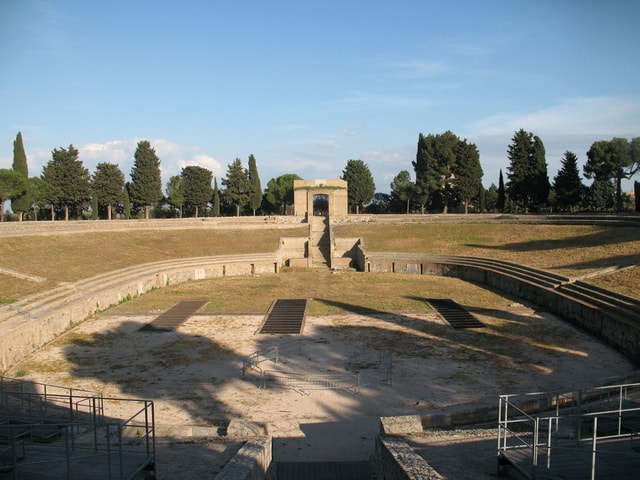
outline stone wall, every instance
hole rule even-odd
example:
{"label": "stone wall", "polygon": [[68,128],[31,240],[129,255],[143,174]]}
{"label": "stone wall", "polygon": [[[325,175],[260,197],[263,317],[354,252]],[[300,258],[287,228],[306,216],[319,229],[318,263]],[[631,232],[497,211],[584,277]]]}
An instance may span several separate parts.
{"label": "stone wall", "polygon": [[274,254],[241,255],[218,257],[205,257],[167,261],[135,266],[58,287],[52,290],[24,298],[12,304],[0,307],[0,328],[3,333],[0,339],[0,371],[6,372],[8,368],[26,357],[67,330],[97,312],[157,288],[189,281],[228,276],[276,273],[280,266],[278,255],[275,251]]}
{"label": "stone wall", "polygon": [[379,435],[376,440],[375,466],[376,470],[377,478],[388,480],[440,480],[444,478],[432,467],[405,442],[401,438],[388,437]]}
{"label": "stone wall", "polygon": [[[640,364],[640,304],[638,300],[614,293],[604,291],[580,282],[572,282],[568,279],[548,272],[497,260],[423,254],[367,253],[360,244],[357,259],[359,270],[367,272],[396,273],[449,276],[484,285],[514,296],[542,307],[583,329],[619,351],[636,364]],[[578,295],[574,291],[582,286],[587,292],[583,295]],[[607,296],[607,300],[599,300],[600,296]],[[623,305],[629,305],[627,310]]]}
{"label": "stone wall", "polygon": [[271,464],[272,458],[272,437],[258,437],[248,440],[215,478],[217,480],[263,480],[267,477],[267,473]]}

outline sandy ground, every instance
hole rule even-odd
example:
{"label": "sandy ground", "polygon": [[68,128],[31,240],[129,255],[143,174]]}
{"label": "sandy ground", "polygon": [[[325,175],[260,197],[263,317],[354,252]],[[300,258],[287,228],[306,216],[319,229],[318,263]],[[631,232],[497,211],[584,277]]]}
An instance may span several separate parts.
{"label": "sandy ground", "polygon": [[[14,369],[34,381],[100,391],[107,397],[146,398],[155,401],[155,418],[158,431],[158,478],[201,478],[204,471],[211,477],[239,447],[239,443],[215,435],[232,421],[263,423],[274,438],[274,461],[371,460],[380,416],[410,415],[496,406],[499,394],[571,388],[598,383],[602,378],[634,372],[634,366],[618,353],[549,314],[516,304],[505,310],[479,310],[472,313],[487,326],[481,329],[455,330],[434,313],[358,315],[350,314],[306,318],[303,335],[279,336],[257,334],[263,316],[194,315],[173,332],[143,332],[139,329],[156,317],[152,315],[109,316],[105,313],[85,322]],[[359,374],[360,389],[310,390],[283,387],[270,380],[263,389],[259,374],[242,375],[242,364],[252,353],[277,348],[279,352],[279,363],[267,359],[258,365],[263,370],[288,374],[332,375]],[[495,478],[495,442],[490,431],[482,441],[470,441],[467,448],[476,446],[474,478]],[[429,451],[423,438],[419,451],[445,459],[442,438],[434,438]],[[206,435],[186,438],[184,425],[210,427]],[[436,468],[446,469],[457,462],[428,459]],[[443,444],[457,445],[466,443],[451,438]],[[107,414],[122,416],[128,412],[107,410]],[[392,367],[382,359],[389,353]],[[461,478],[454,470],[450,478]]]}

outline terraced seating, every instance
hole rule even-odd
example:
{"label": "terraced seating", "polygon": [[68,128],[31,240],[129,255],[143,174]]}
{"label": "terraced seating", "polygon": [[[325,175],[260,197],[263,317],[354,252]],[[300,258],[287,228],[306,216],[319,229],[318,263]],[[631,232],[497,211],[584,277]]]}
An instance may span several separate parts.
{"label": "terraced seating", "polygon": [[616,348],[634,362],[640,363],[640,300],[635,299],[547,271],[496,259],[468,257],[463,256],[380,252],[367,253],[360,246],[359,258],[364,259],[365,264],[359,267],[365,271],[382,272],[395,272],[449,276],[486,285],[540,306],[568,320]]}
{"label": "terraced seating", "polygon": [[154,288],[187,281],[231,275],[244,275],[275,272],[279,264],[277,252],[263,254],[245,254],[177,259],[134,266],[99,275],[73,283],[59,285],[53,289],[26,297],[12,304],[0,306],[0,327],[4,333],[0,340],[0,371],[5,371],[11,365],[24,358],[74,325],[86,319],[89,315],[125,300],[142,294]]}

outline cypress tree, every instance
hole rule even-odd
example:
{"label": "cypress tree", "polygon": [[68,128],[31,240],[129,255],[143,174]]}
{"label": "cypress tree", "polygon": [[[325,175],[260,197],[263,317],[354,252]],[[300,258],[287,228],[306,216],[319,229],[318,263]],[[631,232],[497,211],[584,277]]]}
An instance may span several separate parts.
{"label": "cypress tree", "polygon": [[496,204],[496,208],[499,212],[503,212],[505,207],[506,201],[506,195],[502,169],[500,169],[499,175],[499,179],[498,194]]}
{"label": "cypress tree", "polygon": [[11,199],[12,210],[18,214],[19,221],[22,221],[24,213],[29,211],[31,200],[28,185],[28,168],[27,159],[23,144],[21,132],[19,131],[13,144],[13,162],[12,169],[23,177],[27,183],[27,190],[21,195],[12,196]]}
{"label": "cypress tree", "polygon": [[213,199],[213,212],[212,212],[214,217],[219,217],[220,215],[220,196],[218,184],[217,182],[217,178],[214,177]]}
{"label": "cypress tree", "polygon": [[134,164],[131,171],[130,198],[134,205],[144,208],[145,214],[145,219],[149,219],[149,211],[152,206],[157,204],[162,198],[162,190],[160,166],[160,160],[151,145],[149,141],[144,140],[139,142],[134,157]]}
{"label": "cypress tree", "polygon": [[249,180],[251,187],[251,192],[249,200],[249,205],[255,217],[256,211],[262,204],[263,194],[262,189],[255,158],[253,154],[250,154],[248,162],[248,170]]}

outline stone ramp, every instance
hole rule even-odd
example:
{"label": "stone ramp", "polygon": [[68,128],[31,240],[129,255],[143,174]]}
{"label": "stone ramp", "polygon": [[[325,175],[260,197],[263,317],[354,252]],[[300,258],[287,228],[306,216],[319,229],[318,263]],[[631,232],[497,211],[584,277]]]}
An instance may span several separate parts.
{"label": "stone ramp", "polygon": [[265,334],[301,334],[306,313],[307,299],[277,299],[272,305],[258,333]]}
{"label": "stone ramp", "polygon": [[428,303],[454,328],[458,329],[465,328],[483,328],[484,324],[470,314],[467,310],[451,299],[427,299]]}
{"label": "stone ramp", "polygon": [[208,302],[204,301],[182,301],[167,311],[160,315],[152,322],[142,327],[139,331],[154,332],[164,332],[173,331],[182,323],[187,320],[190,316]]}

